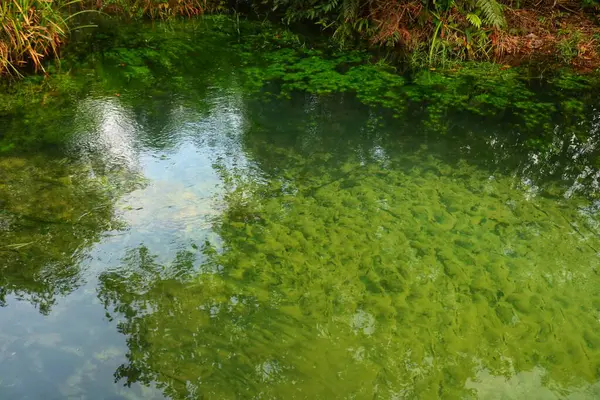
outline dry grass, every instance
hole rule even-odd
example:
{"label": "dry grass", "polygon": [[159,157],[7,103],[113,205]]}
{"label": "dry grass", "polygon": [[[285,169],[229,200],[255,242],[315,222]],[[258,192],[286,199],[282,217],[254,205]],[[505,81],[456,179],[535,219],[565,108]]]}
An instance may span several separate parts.
{"label": "dry grass", "polygon": [[567,12],[559,11],[567,7],[576,7],[572,2],[556,3],[563,8],[551,7],[541,10],[526,9],[514,10],[507,10],[507,20],[511,29],[495,33],[494,42],[494,52],[498,60],[508,60],[514,63],[539,58],[555,58],[562,63],[570,64],[575,67],[582,70],[597,68],[600,64],[599,44],[597,39],[600,35],[600,27],[583,12]]}
{"label": "dry grass", "polygon": [[[581,70],[596,68],[600,66],[600,27],[589,12],[583,11],[580,0],[539,0],[503,1],[505,8],[506,28],[482,27],[476,30],[467,19],[464,10],[452,9],[434,19],[423,7],[420,2],[404,0],[379,0],[370,2],[371,8],[369,18],[375,27],[371,42],[375,45],[385,45],[389,47],[400,47],[409,54],[427,46],[435,55],[441,47],[445,57],[459,59],[491,59],[504,64],[516,64],[534,59],[553,59],[562,64],[569,64]],[[440,30],[436,32],[436,26],[441,20]],[[517,9],[511,7],[523,7]]]}
{"label": "dry grass", "polygon": [[30,63],[37,70],[44,70],[42,63],[45,58],[56,53],[58,48],[68,33],[67,21],[61,16],[60,9],[65,3],[61,1],[45,0],[3,0],[0,5],[0,74],[7,73],[13,73],[18,74],[18,69]]}
{"label": "dry grass", "polygon": [[92,6],[96,9],[111,14],[125,15],[132,18],[137,17],[148,17],[152,19],[165,19],[174,16],[183,16],[190,17],[200,15],[215,7],[206,0],[94,0]]}
{"label": "dry grass", "polygon": [[423,9],[421,2],[403,1],[384,1],[374,3],[370,18],[376,24],[376,33],[371,39],[374,44],[393,44],[400,43],[410,47],[411,42],[419,41],[426,37],[428,33],[424,30],[419,30],[415,29],[418,18]]}

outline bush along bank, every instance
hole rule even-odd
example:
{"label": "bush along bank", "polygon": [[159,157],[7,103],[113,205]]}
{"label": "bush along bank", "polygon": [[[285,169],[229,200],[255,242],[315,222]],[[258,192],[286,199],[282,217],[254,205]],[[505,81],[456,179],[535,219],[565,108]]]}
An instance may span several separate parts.
{"label": "bush along bank", "polygon": [[80,16],[101,13],[131,19],[160,19],[197,16],[207,13],[234,13],[236,18],[247,16],[275,18],[289,24],[300,23],[318,26],[340,45],[348,47],[365,46],[381,50],[414,67],[435,67],[446,66],[455,61],[482,60],[511,65],[534,61],[575,67],[579,71],[586,72],[600,68],[600,0],[378,0],[270,0],[263,2],[219,0],[7,0],[0,3],[0,74],[18,74],[24,67],[44,72],[44,60],[56,56],[72,29],[94,29]]}
{"label": "bush along bank", "polygon": [[585,72],[600,68],[600,0],[521,0],[310,0],[270,0],[264,2],[217,0],[5,0],[0,4],[0,74],[16,75],[25,68],[44,72],[44,60],[58,55],[59,50],[73,29],[94,29],[87,16],[99,13],[117,16],[126,19],[161,19],[198,16],[207,13],[233,13],[236,18],[251,16],[263,18],[268,17],[290,24],[299,23],[318,26],[342,47],[368,47],[381,50],[414,67],[444,67],[456,61],[483,60],[511,66],[525,62],[540,61],[557,65],[568,65]]}
{"label": "bush along bank", "polygon": [[298,23],[318,26],[341,46],[349,47],[366,46],[376,49],[381,49],[414,67],[443,67],[455,61],[482,60],[511,65],[534,61],[574,67],[582,72],[600,68],[600,0],[543,0],[539,1],[487,0],[313,0],[271,0],[264,2],[217,0],[6,0],[0,6],[0,73],[15,73],[21,68],[29,66],[38,71],[43,71],[43,60],[56,55],[72,29],[91,28],[81,14],[90,15],[101,13],[131,19],[161,19],[196,16],[208,13],[233,13],[237,19],[241,16],[268,17],[291,24]]}

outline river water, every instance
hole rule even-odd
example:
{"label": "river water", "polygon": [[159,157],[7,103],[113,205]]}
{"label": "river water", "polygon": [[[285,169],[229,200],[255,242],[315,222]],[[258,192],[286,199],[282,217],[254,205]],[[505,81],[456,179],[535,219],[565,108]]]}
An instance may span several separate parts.
{"label": "river water", "polygon": [[284,98],[244,89],[247,79],[233,54],[236,40],[194,31],[184,24],[183,30],[144,27],[164,40],[162,50],[188,43],[196,57],[164,52],[159,67],[134,57],[154,57],[156,45],[126,53],[120,43],[102,49],[103,56],[65,77],[79,83],[74,99],[48,90],[34,93],[41,100],[26,110],[13,109],[2,116],[0,173],[0,399],[333,399],[591,399],[600,397],[600,219],[597,199],[597,144],[600,137],[600,112],[595,104],[586,104],[586,120],[554,121],[545,127],[554,134],[541,145],[530,144],[539,132],[499,119],[450,111],[430,122],[419,111],[393,116],[387,110],[366,105],[350,93],[313,94],[296,90]]}

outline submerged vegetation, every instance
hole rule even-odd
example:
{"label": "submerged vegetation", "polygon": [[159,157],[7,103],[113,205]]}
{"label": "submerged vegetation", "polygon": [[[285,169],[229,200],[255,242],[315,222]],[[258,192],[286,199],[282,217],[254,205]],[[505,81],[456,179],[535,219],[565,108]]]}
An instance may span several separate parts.
{"label": "submerged vegetation", "polygon": [[114,206],[113,202],[117,192],[104,177],[90,178],[91,167],[87,165],[74,165],[66,159],[35,157],[25,159],[21,157],[1,157],[0,162],[0,236],[2,240],[0,247],[1,268],[0,281],[0,307],[6,305],[6,295],[32,302],[42,314],[49,314],[58,296],[68,294],[80,284],[80,264],[87,250],[97,241],[105,230],[118,229],[119,224],[113,216]]}
{"label": "submerged vegetation", "polygon": [[[475,166],[474,157],[461,152],[468,161],[456,159],[460,146],[470,142],[476,152],[489,153],[489,147],[478,149],[465,136],[427,145],[422,135],[397,134],[420,128],[389,125],[356,108],[350,99],[295,95],[288,106],[247,102],[244,107],[253,118],[242,136],[241,147],[251,163],[251,168],[231,167],[219,159],[213,164],[223,181],[221,212],[211,218],[216,237],[205,238],[201,231],[171,258],[166,259],[146,245],[127,248],[117,266],[100,274],[98,296],[128,342],[127,358],[117,368],[114,379],[127,385],[156,385],[166,397],[176,399],[205,396],[213,398],[251,397],[257,393],[266,398],[454,398],[523,397],[523,393],[543,393],[539,398],[556,398],[554,392],[586,399],[598,396],[597,371],[600,361],[599,337],[595,332],[597,309],[597,215],[578,194],[566,200],[554,184],[538,186],[520,180],[529,173],[516,177],[494,172],[494,166]],[[513,151],[499,146],[498,153]]]}
{"label": "submerged vegetation", "polygon": [[350,142],[341,150],[319,151],[306,143],[332,144],[320,134],[327,124],[316,117],[316,129],[284,141],[256,131],[246,137],[261,167],[262,179],[243,171],[220,168],[226,187],[224,212],[213,221],[220,240],[195,244],[162,264],[147,246],[129,249],[117,267],[101,274],[99,296],[130,346],[126,361],[118,367],[114,378],[128,384],[156,384],[168,398],[181,399],[205,396],[218,399],[249,397],[258,392],[265,398],[487,398],[487,390],[512,398],[511,392],[520,390],[547,391],[542,382],[527,378],[515,387],[497,384],[490,389],[484,375],[512,377],[522,371],[539,371],[555,390],[591,399],[598,395],[597,372],[600,362],[600,336],[594,328],[597,323],[597,220],[589,214],[581,215],[572,202],[558,202],[543,195],[527,201],[510,177],[489,178],[486,172],[463,163],[449,165],[432,155],[428,148],[396,157],[377,147],[361,148],[341,131],[337,132]]}

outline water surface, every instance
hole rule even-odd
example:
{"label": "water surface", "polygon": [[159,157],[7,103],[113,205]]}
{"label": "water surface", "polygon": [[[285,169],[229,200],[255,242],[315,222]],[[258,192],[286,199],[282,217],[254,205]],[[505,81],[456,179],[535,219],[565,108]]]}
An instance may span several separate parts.
{"label": "water surface", "polygon": [[[439,131],[418,112],[393,119],[386,111],[365,106],[350,93],[320,95],[296,92],[287,99],[274,99],[246,89],[241,64],[236,64],[232,38],[198,36],[189,24],[184,33],[152,29],[174,47],[194,43],[185,59],[175,53],[165,56],[160,68],[135,59],[117,44],[75,78],[89,83],[80,97],[29,110],[37,119],[13,111],[3,116],[3,140],[8,143],[0,159],[0,398],[21,399],[374,398],[591,399],[600,397],[600,292],[596,144],[600,135],[599,110],[591,103],[587,119],[575,124],[553,121],[553,139],[537,147],[524,139],[541,132],[458,112],[441,116]],[[131,58],[115,64],[115,55]]]}

